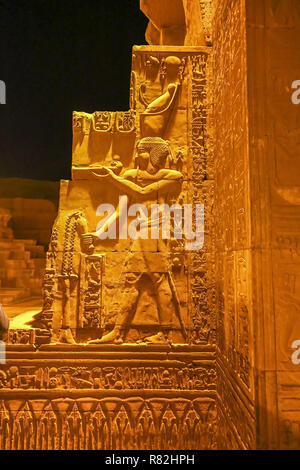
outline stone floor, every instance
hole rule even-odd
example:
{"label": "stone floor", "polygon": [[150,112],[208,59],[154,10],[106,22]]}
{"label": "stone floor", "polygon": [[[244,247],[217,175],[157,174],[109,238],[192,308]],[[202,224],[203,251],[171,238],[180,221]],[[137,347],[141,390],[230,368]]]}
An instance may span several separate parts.
{"label": "stone floor", "polygon": [[42,309],[42,297],[34,296],[27,299],[23,300],[16,301],[7,305],[4,304],[3,307],[6,314],[10,320],[10,329],[26,329],[31,327],[27,323],[32,319],[35,314],[39,313]]}

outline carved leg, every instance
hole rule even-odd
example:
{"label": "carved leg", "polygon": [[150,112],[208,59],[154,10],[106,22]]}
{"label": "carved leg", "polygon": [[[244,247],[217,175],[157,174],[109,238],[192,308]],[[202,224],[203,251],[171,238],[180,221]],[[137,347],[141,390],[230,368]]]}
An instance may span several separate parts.
{"label": "carved leg", "polygon": [[74,287],[74,277],[77,282],[77,276],[72,276],[62,275],[60,278],[62,284],[63,294],[63,300],[62,323],[62,327],[59,333],[58,343],[77,344],[73,336],[72,332],[70,328],[70,321],[71,299],[71,291]]}
{"label": "carved leg", "polygon": [[168,342],[168,334],[172,328],[172,320],[174,315],[173,294],[169,282],[167,273],[152,273],[151,277],[153,284],[157,303],[159,319],[160,327],[160,331],[156,334],[144,339],[147,343],[160,344]]}
{"label": "carved leg", "polygon": [[114,328],[113,330],[105,335],[100,339],[96,340],[92,340],[88,343],[93,344],[113,343],[119,344],[123,343],[127,332],[130,326],[135,313],[137,301],[139,296],[139,292],[135,285],[130,284],[130,286],[125,288],[120,297],[120,311],[117,316]]}

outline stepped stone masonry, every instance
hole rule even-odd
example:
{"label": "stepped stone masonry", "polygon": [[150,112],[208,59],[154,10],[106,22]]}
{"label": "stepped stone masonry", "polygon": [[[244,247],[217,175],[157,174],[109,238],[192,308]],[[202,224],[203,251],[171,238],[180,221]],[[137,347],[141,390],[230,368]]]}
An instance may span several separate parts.
{"label": "stepped stone masonry", "polygon": [[[58,217],[54,224],[47,257],[43,289],[43,310],[34,317],[29,328],[8,331],[6,364],[0,368],[0,449],[164,449],[291,449],[300,447],[299,404],[299,366],[291,361],[293,341],[298,340],[299,322],[299,177],[299,110],[291,100],[290,86],[299,74],[300,54],[299,42],[300,16],[299,0],[141,0],[141,8],[150,20],[146,35],[149,46],[133,46],[129,111],[73,112],[72,181],[61,181]],[[147,210],[154,204],[191,204],[194,212],[197,204],[205,204],[204,244],[201,249],[188,250],[184,239],[175,238],[176,217],[171,218],[171,237],[131,238],[120,236],[125,223],[133,222],[130,214],[124,218],[120,197],[125,195],[128,206],[141,203]],[[99,226],[101,204],[111,204],[116,210]],[[121,222],[114,238],[104,236],[117,221]],[[164,222],[157,216],[158,227]]]}
{"label": "stepped stone masonry", "polygon": [[5,305],[17,300],[36,295],[40,295],[43,279],[45,267],[45,254],[44,247],[37,244],[36,240],[18,239],[14,238],[14,231],[7,225],[11,219],[11,215],[10,211],[4,208],[0,208],[0,302]]}
{"label": "stepped stone masonry", "polygon": [[[57,215],[57,211],[54,202],[45,199],[25,197],[16,197],[12,198],[0,198],[0,207],[10,210],[11,218],[10,225],[13,230],[15,238],[29,240],[36,240],[38,245],[43,245],[47,251],[54,221]],[[31,192],[34,192],[34,185]],[[45,185],[49,182],[44,182]]]}

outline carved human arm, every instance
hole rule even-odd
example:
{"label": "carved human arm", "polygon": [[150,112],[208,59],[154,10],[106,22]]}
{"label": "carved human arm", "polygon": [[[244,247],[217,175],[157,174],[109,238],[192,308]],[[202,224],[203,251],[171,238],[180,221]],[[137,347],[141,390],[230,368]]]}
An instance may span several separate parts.
{"label": "carved human arm", "polygon": [[96,232],[86,233],[83,234],[82,237],[83,244],[86,246],[93,244],[99,240],[101,235],[106,232],[111,224],[118,220],[120,214],[119,210],[119,206],[113,213],[106,221],[104,225],[98,230]]}
{"label": "carved human arm", "polygon": [[111,182],[118,188],[126,192],[130,196],[144,198],[155,195],[158,192],[162,193],[170,191],[171,187],[174,187],[174,189],[180,184],[183,177],[181,173],[175,170],[165,170],[163,177],[159,180],[148,185],[144,187],[142,187],[126,178],[117,176],[108,168],[105,169],[106,173],[104,174],[97,174],[93,172],[95,177],[104,178]]}

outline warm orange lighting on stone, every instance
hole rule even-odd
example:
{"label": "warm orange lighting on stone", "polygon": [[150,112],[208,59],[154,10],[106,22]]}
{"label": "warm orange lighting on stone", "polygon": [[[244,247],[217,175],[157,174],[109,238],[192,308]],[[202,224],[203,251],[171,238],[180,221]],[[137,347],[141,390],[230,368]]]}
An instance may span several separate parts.
{"label": "warm orange lighting on stone", "polygon": [[[129,111],[89,113],[75,111],[73,117],[72,181],[61,181],[59,209],[47,255],[43,311],[27,311],[22,324],[15,319],[8,333],[6,365],[0,366],[0,449],[191,449],[296,449],[300,447],[299,395],[300,375],[295,341],[300,340],[299,269],[300,207],[299,112],[293,83],[300,78],[300,10],[298,0],[140,0],[141,8],[150,20],[146,35],[149,45],[133,47]],[[205,242],[201,250],[188,251],[182,239],[132,239],[118,236],[114,239],[99,239],[97,206],[108,203],[117,208],[101,233],[121,217],[120,199],[125,193],[129,204],[142,203],[148,210],[152,204],[205,204]]]}

